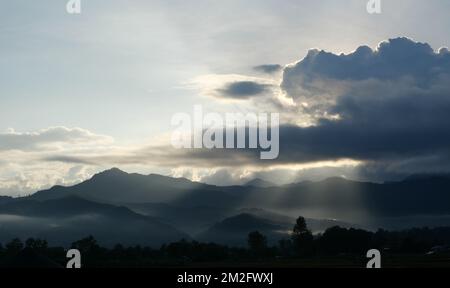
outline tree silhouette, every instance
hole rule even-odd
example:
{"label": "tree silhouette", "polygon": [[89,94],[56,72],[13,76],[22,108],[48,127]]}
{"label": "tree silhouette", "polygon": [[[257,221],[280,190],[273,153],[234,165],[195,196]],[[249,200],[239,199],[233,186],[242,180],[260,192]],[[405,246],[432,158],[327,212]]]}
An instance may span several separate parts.
{"label": "tree silhouette", "polygon": [[298,256],[310,256],[313,252],[313,243],[314,239],[312,233],[307,227],[305,219],[301,216],[297,218],[296,223],[293,228],[292,239],[295,252]]}
{"label": "tree silhouette", "polygon": [[285,257],[289,257],[292,256],[292,251],[293,245],[291,240],[289,239],[282,239],[278,241],[278,246],[280,254]]}
{"label": "tree silhouette", "polygon": [[83,265],[88,267],[91,266],[101,266],[101,264],[107,256],[105,249],[99,246],[96,239],[92,235],[72,243],[72,248],[79,250],[82,256]]}
{"label": "tree silhouette", "polygon": [[304,218],[304,217],[301,216],[297,218],[296,223],[293,229],[293,234],[296,235],[300,235],[308,231],[306,222]]}
{"label": "tree silhouette", "polygon": [[7,255],[15,255],[19,253],[24,247],[23,243],[22,242],[19,238],[15,238],[5,245]]}
{"label": "tree silhouette", "polygon": [[84,238],[73,243],[72,244],[72,248],[77,249],[82,253],[89,253],[99,249],[100,247],[97,243],[97,242],[93,236],[89,236],[85,238]]}
{"label": "tree silhouette", "polygon": [[319,240],[318,245],[319,249],[322,253],[335,255],[341,253],[352,253],[363,254],[374,245],[377,244],[373,242],[373,233],[359,229],[350,228],[350,229],[343,228],[336,226],[327,229],[323,234]]}
{"label": "tree silhouette", "polygon": [[40,251],[40,252],[44,251],[48,248],[48,244],[46,240],[37,239],[31,238],[30,238],[26,240],[25,245],[28,248],[30,248],[36,251]]}

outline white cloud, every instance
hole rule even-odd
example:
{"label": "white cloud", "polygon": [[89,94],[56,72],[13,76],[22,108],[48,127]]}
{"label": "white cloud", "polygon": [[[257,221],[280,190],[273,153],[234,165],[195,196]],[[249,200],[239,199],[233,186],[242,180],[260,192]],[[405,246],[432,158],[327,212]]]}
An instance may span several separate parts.
{"label": "white cloud", "polygon": [[79,128],[69,128],[61,126],[53,127],[33,132],[16,132],[14,129],[10,128],[4,133],[0,133],[0,151],[11,150],[29,151],[38,150],[57,150],[64,149],[64,146],[69,145],[75,145],[80,147],[92,145],[101,145],[110,144],[113,142],[113,138],[108,136],[95,134],[87,130]]}
{"label": "white cloud", "polygon": [[81,154],[86,155],[93,154],[110,149],[114,141],[112,137],[93,133],[85,129],[79,128],[69,128],[60,126],[58,127],[51,127],[37,131],[25,132],[18,132],[11,128],[5,132],[0,134],[0,184],[0,194],[17,196],[24,195],[58,184],[63,185],[70,185],[86,179],[92,172],[102,168],[88,165],[84,165],[62,162],[57,162],[49,163],[41,159],[56,154],[62,154],[67,156]]}

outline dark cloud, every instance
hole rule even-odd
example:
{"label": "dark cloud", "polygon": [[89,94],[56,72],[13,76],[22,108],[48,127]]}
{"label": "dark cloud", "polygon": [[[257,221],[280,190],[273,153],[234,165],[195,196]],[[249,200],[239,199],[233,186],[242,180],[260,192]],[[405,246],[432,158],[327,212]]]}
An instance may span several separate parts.
{"label": "dark cloud", "polygon": [[310,50],[306,57],[301,61],[285,69],[284,84],[288,86],[290,80],[295,81],[295,76],[302,76],[307,78],[320,77],[325,77],[331,79],[348,80],[360,80],[372,78],[381,79],[387,79],[396,78],[400,76],[410,75],[422,79],[430,80],[433,76],[450,72],[450,55],[447,49],[443,48],[437,54],[427,43],[419,43],[407,38],[397,38],[380,43],[377,49],[373,51],[370,47],[364,46],[360,47],[352,53],[347,55],[343,54],[338,55],[324,51],[314,50]]}
{"label": "dark cloud", "polygon": [[[428,44],[418,43],[406,38],[399,38],[383,42],[375,51],[365,46],[358,48],[354,53],[347,55],[337,55],[321,51],[311,51],[303,60],[292,66],[287,67],[284,72],[282,87],[289,97],[303,101],[310,101],[329,115],[338,115],[334,120],[324,117],[318,117],[315,125],[310,127],[282,126],[280,130],[280,157],[274,162],[287,163],[301,163],[325,160],[352,159],[364,161],[374,167],[383,167],[393,173],[402,173],[426,171],[450,171],[450,54],[446,48],[436,53]],[[226,154],[239,153],[235,151],[227,151],[213,155],[206,153],[211,161]],[[255,155],[246,151],[240,151],[251,159]],[[308,113],[312,110],[305,109],[304,113]]]}
{"label": "dark cloud", "polygon": [[51,156],[47,156],[42,158],[41,160],[52,162],[60,162],[74,164],[82,164],[89,165],[96,164],[96,163],[83,159],[88,157],[77,157],[73,156],[57,155],[53,155]]}
{"label": "dark cloud", "polygon": [[281,71],[282,70],[282,66],[278,64],[263,64],[265,65],[261,65],[253,67],[254,70],[260,72],[268,74],[270,74]]}
{"label": "dark cloud", "polygon": [[226,84],[223,88],[218,89],[217,91],[221,97],[237,99],[248,99],[265,93],[269,91],[271,86],[267,84],[260,83],[252,81],[237,81],[239,82],[234,82]]}
{"label": "dark cloud", "polygon": [[[303,97],[296,92],[308,91],[312,97],[317,96],[330,89],[334,102],[326,106],[326,113],[340,116],[339,120],[330,120],[320,119],[315,127],[304,128],[292,127],[286,128],[289,132],[282,130],[280,156],[289,155],[301,161],[318,159],[349,158],[367,161],[361,173],[368,178],[402,176],[414,173],[433,172],[450,172],[450,55],[446,49],[442,49],[436,54],[428,44],[421,44],[405,38],[399,38],[382,43],[376,51],[364,46],[349,55],[338,55],[322,52],[310,52],[306,58],[292,67],[286,69],[282,86],[288,94],[294,99]],[[327,88],[327,80],[331,84]]]}
{"label": "dark cloud", "polygon": [[374,80],[387,81],[410,78],[414,81],[413,85],[422,88],[427,88],[435,83],[441,76],[450,74],[450,53],[444,48],[437,53],[427,44],[415,42],[407,38],[395,38],[381,43],[377,49],[373,50],[366,46],[362,46],[352,53],[347,55],[342,54],[338,55],[324,51],[310,50],[305,58],[296,64],[287,66],[284,71],[281,87],[285,90],[288,95],[294,99],[303,98],[308,94],[305,100],[311,100],[321,94],[330,94],[337,96],[347,89],[351,89],[355,82]]}

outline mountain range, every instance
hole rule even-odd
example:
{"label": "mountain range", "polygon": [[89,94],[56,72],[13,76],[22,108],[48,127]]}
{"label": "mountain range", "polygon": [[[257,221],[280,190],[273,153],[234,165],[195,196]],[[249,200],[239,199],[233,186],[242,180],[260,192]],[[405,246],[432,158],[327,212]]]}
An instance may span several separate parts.
{"label": "mountain range", "polygon": [[423,226],[450,225],[450,179],[449,175],[415,175],[398,182],[374,183],[352,181],[341,178],[331,178],[316,182],[307,181],[280,186],[258,179],[241,186],[230,186],[222,187],[195,182],[182,178],[175,178],[152,174],[148,175],[132,174],[114,168],[97,174],[82,183],[69,187],[57,186],[20,198],[0,197],[0,243],[15,237],[38,237],[64,245],[88,235],[93,235],[104,245],[124,244],[131,245],[143,244],[153,246],[182,239],[195,239],[235,245],[244,244],[247,233],[259,229],[268,236],[269,241],[276,241],[287,236],[297,216],[304,215],[310,228],[315,234],[335,225],[347,227],[356,226],[372,229],[381,228],[404,228],[418,225]]}

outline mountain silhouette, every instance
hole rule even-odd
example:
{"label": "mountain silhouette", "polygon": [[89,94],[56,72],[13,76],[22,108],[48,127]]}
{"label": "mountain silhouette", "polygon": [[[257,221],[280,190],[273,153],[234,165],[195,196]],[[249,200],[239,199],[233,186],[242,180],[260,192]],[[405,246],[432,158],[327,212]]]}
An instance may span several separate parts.
{"label": "mountain silhouette", "polygon": [[261,178],[256,178],[246,183],[244,186],[250,186],[264,188],[277,186],[277,185],[268,181],[260,179]]}
{"label": "mountain silhouette", "polygon": [[148,175],[130,174],[115,168],[94,175],[91,179],[70,187],[55,186],[50,189],[35,193],[30,198],[38,200],[46,200],[64,197],[70,195],[76,195],[85,198],[101,202],[114,203],[124,203],[161,202],[165,202],[173,199],[187,191],[204,187],[209,185],[192,182],[184,178],[174,178],[153,174]]}
{"label": "mountain silhouette", "polygon": [[243,246],[247,244],[247,237],[250,232],[258,231],[266,236],[269,243],[273,244],[284,237],[288,236],[288,231],[292,228],[290,224],[275,223],[267,219],[261,218],[251,214],[243,213],[226,219],[217,223],[197,237],[200,241],[211,242],[228,245]]}
{"label": "mountain silhouette", "polygon": [[[223,225],[216,226],[226,219],[242,214],[256,218],[268,225],[291,229],[292,220],[301,215],[308,219],[313,231],[320,232],[334,223],[346,227],[351,225],[372,229],[388,227],[405,228],[419,225],[423,226],[450,225],[450,177],[446,175],[415,175],[398,182],[374,183],[353,181],[338,177],[330,178],[318,182],[306,181],[281,186],[255,187],[260,185],[227,186],[222,187],[190,181],[184,178],[175,178],[153,174],[148,175],[132,174],[114,168],[97,174],[80,184],[68,187],[57,186],[36,193],[31,196],[13,199],[4,197],[0,199],[0,220],[3,228],[1,237],[10,239],[25,233],[46,236],[62,242],[84,237],[95,232],[108,244],[120,240],[125,244],[143,242],[157,245],[166,241],[189,237],[185,232],[194,237],[212,234],[204,232],[215,227],[218,233]],[[252,218],[240,217],[246,223],[260,225]],[[265,229],[275,236],[273,229]],[[256,184],[262,183],[256,179]]]}
{"label": "mountain silhouette", "polygon": [[99,202],[120,205],[146,205],[154,208],[154,204],[168,204],[176,209],[180,207],[195,209],[199,207],[216,208],[222,210],[234,211],[239,208],[248,207],[255,207],[268,210],[287,211],[294,212],[304,210],[316,211],[320,218],[354,218],[356,213],[382,217],[421,215],[450,215],[450,177],[435,175],[430,175],[426,177],[410,177],[402,181],[381,183],[358,182],[336,177],[317,182],[307,181],[281,186],[265,187],[243,186],[231,186],[221,187],[193,182],[183,178],[174,178],[152,174],[148,175],[128,174],[116,168],[94,175],[91,179],[70,187],[56,186],[50,189],[33,194],[28,198],[41,201],[74,195]]}

